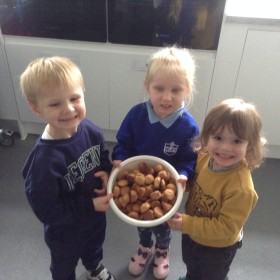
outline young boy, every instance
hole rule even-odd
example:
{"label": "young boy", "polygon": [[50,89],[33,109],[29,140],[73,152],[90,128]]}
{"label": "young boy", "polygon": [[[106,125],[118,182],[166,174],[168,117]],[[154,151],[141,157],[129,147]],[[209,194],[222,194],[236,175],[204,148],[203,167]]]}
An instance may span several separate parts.
{"label": "young boy", "polygon": [[106,187],[108,176],[112,167],[101,130],[85,118],[86,112],[84,97],[84,84],[82,75],[78,67],[71,60],[61,57],[38,58],[30,63],[20,78],[21,90],[30,108],[36,116],[44,119],[47,124],[43,133],[39,138],[33,150],[26,161],[22,174],[25,180],[25,191],[29,202],[36,216],[44,225],[45,240],[50,250],[51,256],[51,264],[50,268],[53,280],[75,280],[75,269],[80,258],[87,271],[87,278],[94,280],[115,280],[114,276],[101,264],[103,253],[102,246],[105,238],[106,220],[105,212],[108,208],[112,194],[106,195]]}

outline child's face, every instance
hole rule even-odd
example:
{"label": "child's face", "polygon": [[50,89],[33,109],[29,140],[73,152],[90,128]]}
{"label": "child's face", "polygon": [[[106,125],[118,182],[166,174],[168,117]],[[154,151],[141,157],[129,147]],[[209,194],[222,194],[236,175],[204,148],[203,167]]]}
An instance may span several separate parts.
{"label": "child's face", "polygon": [[86,111],[84,99],[84,93],[82,88],[58,88],[44,87],[38,96],[36,102],[30,105],[34,113],[38,116],[44,119],[49,125],[48,129],[51,136],[58,139],[71,137],[77,130],[77,128],[80,123],[85,117]]}
{"label": "child's face", "polygon": [[163,75],[159,73],[154,76],[149,85],[146,86],[154,111],[159,118],[163,119],[167,117],[177,110],[182,104],[184,100],[189,94],[189,89],[187,85],[184,77],[177,77],[173,76]]}
{"label": "child's face", "polygon": [[207,149],[210,155],[213,159],[213,165],[214,169],[229,168],[238,164],[241,163],[242,159],[245,157],[248,144],[248,141],[243,140],[237,137],[233,130],[226,127],[222,130],[218,131],[214,134],[210,136],[207,145]]}

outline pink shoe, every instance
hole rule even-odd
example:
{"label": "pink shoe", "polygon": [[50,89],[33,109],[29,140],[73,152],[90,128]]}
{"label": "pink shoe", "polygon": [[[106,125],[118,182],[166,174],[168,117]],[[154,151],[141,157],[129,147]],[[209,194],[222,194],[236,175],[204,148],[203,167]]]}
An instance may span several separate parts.
{"label": "pink shoe", "polygon": [[167,276],[169,272],[169,249],[162,250],[158,248],[156,248],[156,249],[153,267],[153,274],[156,279],[165,279]]}
{"label": "pink shoe", "polygon": [[131,274],[137,276],[141,274],[144,270],[149,260],[153,254],[154,253],[152,248],[146,247],[144,247],[140,244],[137,252],[131,259],[129,263],[128,269]]}

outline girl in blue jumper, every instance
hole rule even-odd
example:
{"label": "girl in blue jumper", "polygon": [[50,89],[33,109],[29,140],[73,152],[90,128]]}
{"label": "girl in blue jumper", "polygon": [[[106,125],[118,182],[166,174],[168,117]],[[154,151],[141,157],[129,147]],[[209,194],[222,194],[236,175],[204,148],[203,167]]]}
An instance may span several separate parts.
{"label": "girl in blue jumper", "polygon": [[30,63],[21,76],[21,88],[29,106],[35,115],[45,120],[47,124],[43,134],[39,137],[35,146],[28,158],[23,169],[23,176],[25,180],[25,191],[29,202],[36,216],[44,225],[46,245],[50,248],[52,280],[75,280],[75,269],[80,258],[87,271],[87,279],[97,280],[115,280],[114,276],[100,263],[103,257],[103,250],[102,246],[105,238],[106,222],[105,212],[112,195],[106,195],[107,178],[111,170],[111,164],[109,158],[109,153],[105,146],[105,142],[101,131],[98,127],[85,118],[86,110],[84,99],[84,84],[82,74],[76,65],[68,59],[62,57],[38,58]]}
{"label": "girl in blue jumper", "polygon": [[[198,135],[198,127],[196,122],[187,110],[184,101],[191,103],[195,69],[195,64],[193,59],[188,50],[178,48],[174,46],[165,48],[158,51],[151,58],[148,67],[145,80],[145,86],[149,97],[148,101],[134,106],[128,113],[122,123],[117,135],[117,143],[113,150],[112,157],[114,166],[118,166],[120,162],[128,158],[139,155],[150,155],[159,157],[165,160],[175,167],[180,176],[180,181],[184,182],[193,177],[197,155],[193,152],[192,145],[192,139]],[[129,270],[132,275],[140,275],[144,270],[150,258],[154,255],[153,270],[154,277],[158,279],[163,279],[167,277],[169,270],[169,255],[171,236],[171,231],[167,223],[151,228],[138,228],[139,237],[140,237],[139,247],[129,263]],[[153,245],[152,233],[155,235],[155,251]]]}

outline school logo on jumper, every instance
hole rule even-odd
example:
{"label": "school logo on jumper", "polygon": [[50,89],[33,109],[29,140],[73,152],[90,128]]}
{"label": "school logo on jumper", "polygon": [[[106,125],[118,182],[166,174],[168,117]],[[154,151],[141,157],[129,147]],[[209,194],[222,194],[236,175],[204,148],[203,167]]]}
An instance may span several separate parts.
{"label": "school logo on jumper", "polygon": [[164,153],[170,156],[171,155],[177,154],[176,153],[178,149],[178,145],[177,145],[173,142],[169,143],[165,143],[164,149]]}

